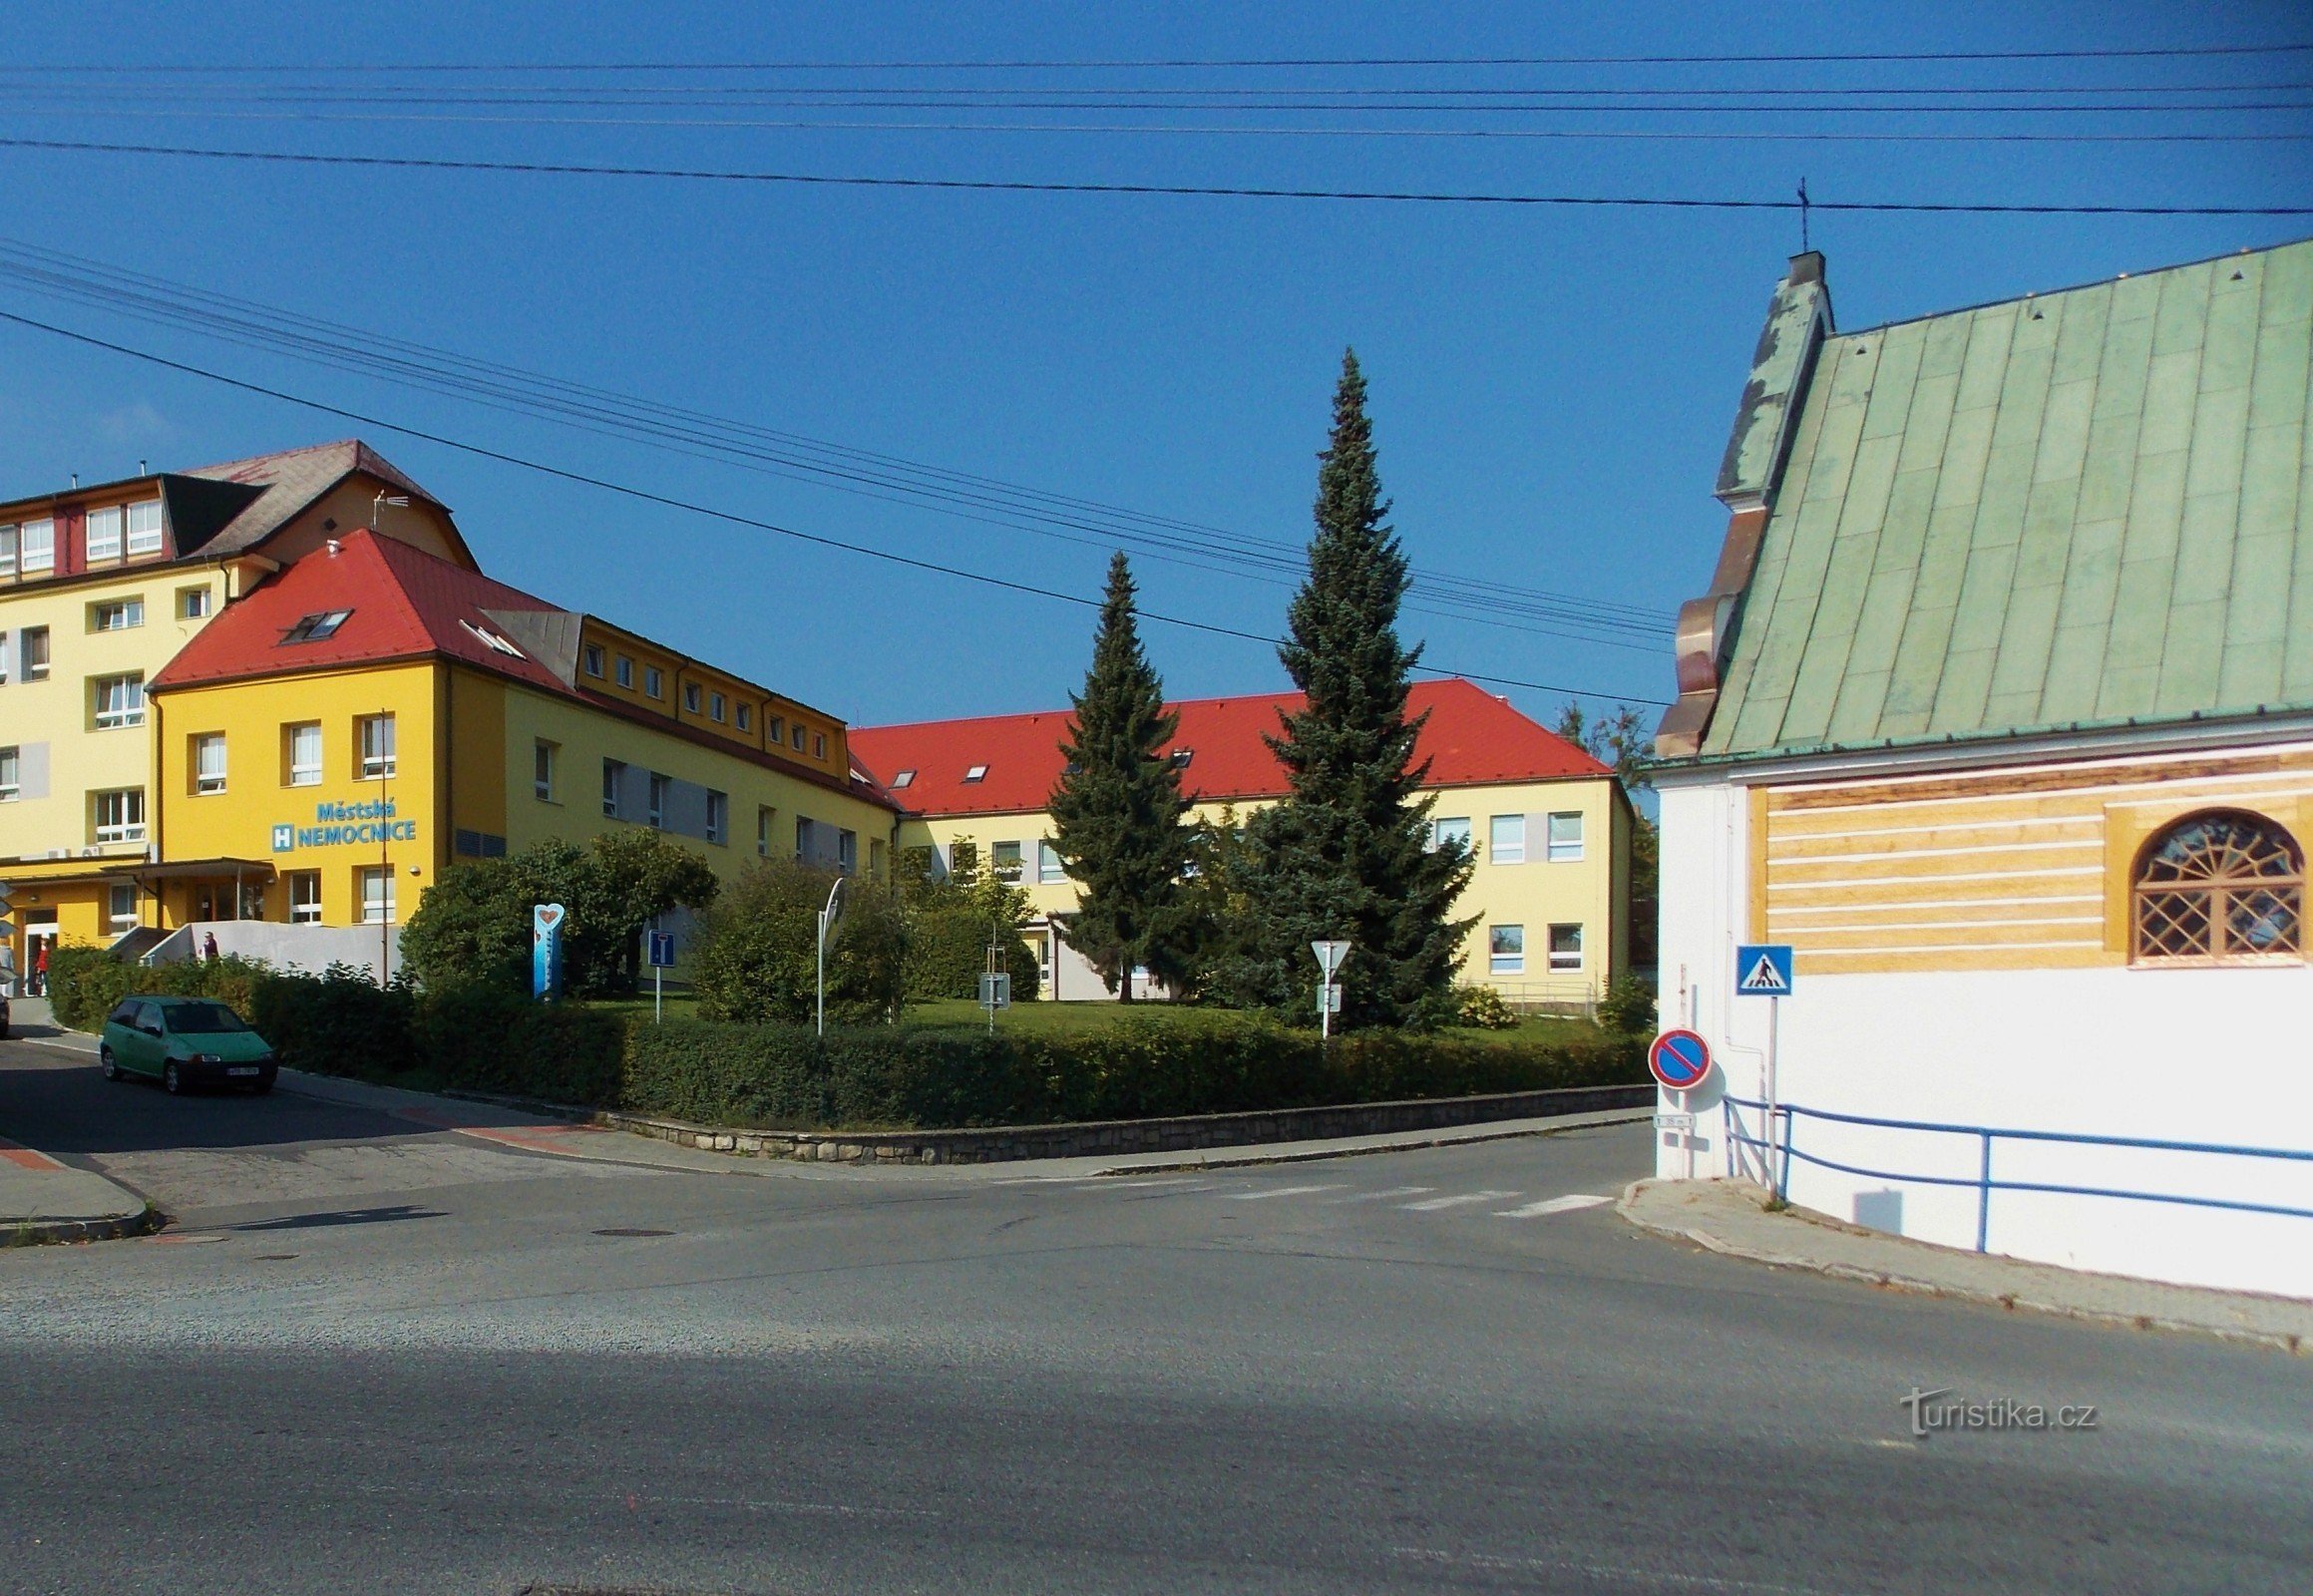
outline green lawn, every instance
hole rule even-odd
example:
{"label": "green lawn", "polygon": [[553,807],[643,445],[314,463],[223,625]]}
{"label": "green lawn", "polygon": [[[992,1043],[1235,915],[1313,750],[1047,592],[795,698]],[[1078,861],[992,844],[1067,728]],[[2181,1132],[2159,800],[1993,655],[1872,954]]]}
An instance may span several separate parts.
{"label": "green lawn", "polygon": [[[1129,1005],[1100,1001],[1058,1003],[1033,1000],[1000,1011],[995,1022],[998,1030],[1038,1034],[1073,1033],[1100,1029],[1128,1013],[1163,1021],[1173,1017],[1207,1015],[1216,1010],[1158,1002],[1140,1002]],[[1452,1037],[1491,1044],[1556,1042],[1599,1033],[1588,1019],[1528,1015],[1515,1030],[1454,1029],[1445,1033]],[[930,1028],[986,1027],[986,1013],[971,1000],[960,998],[909,1004],[905,1015],[908,1025]],[[636,998],[590,1000],[588,1006],[649,1017],[653,1005],[648,995]],[[668,1019],[697,1017],[696,998],[668,994],[663,1011]]]}

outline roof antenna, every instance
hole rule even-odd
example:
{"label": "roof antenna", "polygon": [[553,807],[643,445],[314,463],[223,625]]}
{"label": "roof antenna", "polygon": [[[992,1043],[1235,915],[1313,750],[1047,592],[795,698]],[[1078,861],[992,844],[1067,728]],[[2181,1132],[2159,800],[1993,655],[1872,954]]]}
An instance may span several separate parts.
{"label": "roof antenna", "polygon": [[1809,231],[1809,211],[1810,201],[1804,177],[1802,175],[1797,188],[1797,196],[1801,219],[1802,244],[1801,253],[1810,252]]}
{"label": "roof antenna", "polygon": [[374,500],[370,529],[374,534],[378,529],[378,520],[380,509],[385,506],[406,507],[411,503],[408,495],[395,495],[381,490]]}

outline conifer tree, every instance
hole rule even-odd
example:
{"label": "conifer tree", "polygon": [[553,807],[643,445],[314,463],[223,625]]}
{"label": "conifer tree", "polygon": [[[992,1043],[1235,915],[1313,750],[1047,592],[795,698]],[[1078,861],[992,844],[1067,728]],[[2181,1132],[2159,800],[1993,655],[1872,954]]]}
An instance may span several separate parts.
{"label": "conifer tree", "polygon": [[1064,921],[1065,941],[1091,963],[1112,991],[1130,1001],[1136,965],[1177,991],[1186,975],[1186,915],[1180,881],[1192,845],[1179,774],[1163,751],[1178,727],[1178,715],[1165,711],[1161,681],[1147,660],[1137,634],[1134,586],[1126,556],[1114,554],[1083,692],[1075,697],[1071,739],[1061,745],[1067,764],[1050,800],[1058,849],[1069,876],[1081,886],[1079,909]]}
{"label": "conifer tree", "polygon": [[1461,945],[1473,921],[1450,919],[1451,906],[1469,877],[1469,861],[1457,846],[1432,847],[1428,799],[1419,791],[1428,767],[1412,760],[1421,719],[1405,716],[1410,674],[1421,649],[1400,646],[1395,623],[1409,574],[1381,493],[1361,373],[1352,351],[1345,353],[1329,447],[1323,454],[1308,577],[1292,603],[1281,659],[1308,702],[1268,741],[1289,772],[1288,800],[1257,815],[1249,831],[1252,896],[1258,906],[1258,955],[1240,958],[1224,978],[1237,996],[1303,1014],[1312,1013],[1319,976],[1309,943],[1344,938],[1354,946],[1344,975],[1343,1025],[1431,1025],[1449,1018]]}

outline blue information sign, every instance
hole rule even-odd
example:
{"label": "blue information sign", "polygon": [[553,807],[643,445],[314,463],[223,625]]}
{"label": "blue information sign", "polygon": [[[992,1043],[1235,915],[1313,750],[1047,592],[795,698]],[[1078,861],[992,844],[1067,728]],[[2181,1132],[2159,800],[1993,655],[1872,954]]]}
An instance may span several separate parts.
{"label": "blue information sign", "polygon": [[1649,1068],[1660,1084],[1671,1090],[1684,1092],[1695,1088],[1707,1078],[1711,1069],[1710,1049],[1704,1037],[1690,1029],[1671,1029],[1658,1036],[1649,1050]]}
{"label": "blue information sign", "polygon": [[1794,988],[1791,945],[1743,945],[1737,947],[1735,963],[1736,991],[1738,996],[1782,997],[1790,995]]}
{"label": "blue information sign", "polygon": [[563,935],[567,916],[566,908],[559,904],[534,906],[534,951],[533,972],[534,998],[550,998],[558,993],[562,974]]}
{"label": "blue information sign", "polygon": [[648,934],[648,965],[653,968],[672,968],[675,963],[675,939],[674,934],[652,931]]}

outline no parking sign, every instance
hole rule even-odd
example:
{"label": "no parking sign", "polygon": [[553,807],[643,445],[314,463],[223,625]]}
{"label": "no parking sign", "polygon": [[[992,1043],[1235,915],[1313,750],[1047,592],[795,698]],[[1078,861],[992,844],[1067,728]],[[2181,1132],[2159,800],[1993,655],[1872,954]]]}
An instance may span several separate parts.
{"label": "no parking sign", "polygon": [[1699,1087],[1709,1075],[1712,1065],[1710,1049],[1705,1037],[1692,1030],[1680,1028],[1662,1032],[1650,1047],[1648,1059],[1650,1070],[1661,1085],[1673,1091],[1686,1092]]}

